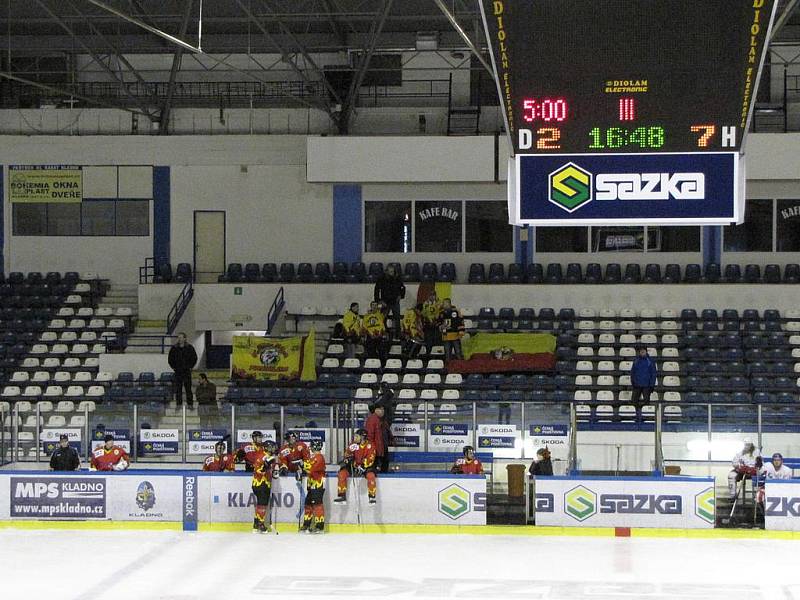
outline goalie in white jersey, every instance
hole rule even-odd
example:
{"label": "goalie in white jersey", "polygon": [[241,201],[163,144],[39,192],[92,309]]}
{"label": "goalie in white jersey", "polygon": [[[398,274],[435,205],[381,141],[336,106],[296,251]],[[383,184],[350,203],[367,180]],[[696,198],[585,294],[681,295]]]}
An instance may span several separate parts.
{"label": "goalie in white jersey", "polygon": [[783,463],[783,456],[779,453],[774,453],[770,462],[764,464],[759,473],[761,479],[758,491],[757,501],[763,503],[765,496],[765,481],[779,479],[781,480],[792,479],[793,471]]}

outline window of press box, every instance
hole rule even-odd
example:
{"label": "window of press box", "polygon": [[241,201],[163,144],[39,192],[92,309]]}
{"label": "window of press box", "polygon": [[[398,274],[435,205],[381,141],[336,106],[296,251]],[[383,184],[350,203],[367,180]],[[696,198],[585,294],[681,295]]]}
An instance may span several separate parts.
{"label": "window of press box", "polygon": [[773,200],[756,199],[758,200],[747,200],[744,223],[737,225],[724,226],[723,247],[725,252],[772,252],[773,239],[772,235],[773,211]]}
{"label": "window of press box", "polygon": [[583,253],[587,252],[588,238],[588,227],[537,227],[535,230],[535,240],[536,252],[553,253]]}
{"label": "window of press box", "polygon": [[645,245],[650,243],[649,235],[646,240],[645,227],[619,226],[596,226],[591,228],[592,240],[592,252],[639,252],[644,251]]}
{"label": "window of press box", "polygon": [[14,203],[12,207],[12,234],[18,236],[149,236],[150,220],[150,202],[146,200],[84,200],[83,202],[67,203]]}
{"label": "window of press box", "polygon": [[800,200],[778,200],[776,208],[776,250],[779,252],[796,252],[800,251]]}
{"label": "window of press box", "polygon": [[658,251],[663,252],[700,252],[701,248],[701,227],[697,226],[647,226],[648,235],[652,237],[652,232],[657,231],[657,239],[653,240],[653,246],[657,246],[657,250],[653,247],[648,247],[648,252]]}
{"label": "window of press box", "polygon": [[414,206],[415,222],[415,252],[462,252],[462,221],[463,217],[462,202],[458,201],[416,201]]}
{"label": "window of press box", "polygon": [[364,252],[390,252],[407,253],[411,252],[412,236],[412,203],[395,201],[366,201],[364,207]]}
{"label": "window of press box", "polygon": [[466,201],[465,205],[466,221],[466,252],[513,252],[513,228],[508,223],[508,216],[507,201]]}
{"label": "window of press box", "polygon": [[145,236],[149,235],[149,202],[145,201],[127,200],[117,200],[115,208],[115,235],[120,236]]}

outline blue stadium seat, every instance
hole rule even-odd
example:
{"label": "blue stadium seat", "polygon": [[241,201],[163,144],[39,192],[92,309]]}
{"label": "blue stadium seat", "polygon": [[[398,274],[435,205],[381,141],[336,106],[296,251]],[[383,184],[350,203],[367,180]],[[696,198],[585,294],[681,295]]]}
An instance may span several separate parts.
{"label": "blue stadium seat", "polygon": [[295,277],[295,281],[301,283],[310,283],[314,281],[314,272],[312,264],[307,262],[299,263]]}
{"label": "blue stadium seat", "polygon": [[535,309],[528,307],[523,307],[519,309],[518,317],[521,319],[535,320]]}
{"label": "blue stadium seat", "polygon": [[779,265],[775,264],[769,264],[765,266],[763,279],[764,283],[775,284],[781,283],[781,270]]}
{"label": "blue stadium seat", "polygon": [[277,265],[274,263],[264,263],[262,266],[261,277],[261,281],[267,283],[272,283],[278,281],[279,278]]}
{"label": "blue stadium seat", "polygon": [[721,273],[721,268],[719,264],[715,263],[709,263],[705,268],[704,276],[703,280],[707,283],[716,283],[720,282],[722,278]]}
{"label": "blue stadium seat", "polygon": [[244,280],[249,283],[255,283],[261,281],[261,271],[260,266],[256,263],[246,263],[244,270]]}
{"label": "blue stadium seat", "polygon": [[672,264],[666,264],[663,282],[668,284],[679,283],[681,282],[681,268],[679,264],[670,263]]}
{"label": "blue stadium seat", "polygon": [[545,283],[552,284],[559,284],[563,282],[563,276],[561,264],[557,263],[551,263],[547,265],[545,279]]}
{"label": "blue stadium seat", "polygon": [[471,263],[469,270],[468,279],[468,283],[473,284],[482,284],[486,282],[485,266],[481,263]]}
{"label": "blue stadium seat", "polygon": [[333,274],[332,274],[334,282],[339,283],[343,283],[347,281],[347,277],[349,273],[348,266],[346,262],[339,261],[334,263]]}
{"label": "blue stadium seat", "polygon": [[314,281],[318,283],[329,283],[333,281],[333,276],[330,267],[329,263],[325,262],[320,263],[316,263],[314,270]]}
{"label": "blue stadium seat", "polygon": [[504,268],[503,264],[499,263],[491,263],[489,267],[488,275],[488,279],[489,283],[496,284],[502,283],[505,281]]}
{"label": "blue stadium seat", "polygon": [[643,283],[655,284],[659,284],[662,282],[661,269],[660,265],[651,263],[646,265],[643,279]]}
{"label": "blue stadium seat", "polygon": [[583,279],[582,268],[579,263],[569,263],[567,266],[564,282],[568,284],[576,284],[583,283]]}
{"label": "blue stadium seat", "polygon": [[506,279],[507,283],[522,283],[525,278],[525,272],[522,264],[516,263],[512,263],[508,265],[507,275]]}
{"label": "blue stadium seat", "polygon": [[562,322],[567,322],[574,321],[576,317],[575,309],[566,307],[559,310],[558,316],[558,320]]}
{"label": "blue stadium seat", "polygon": [[376,282],[384,273],[383,263],[379,262],[370,262],[366,277],[366,281],[372,283]]}
{"label": "blue stadium seat", "polygon": [[495,317],[495,311],[493,307],[481,307],[478,313],[478,317],[484,319],[490,319]]}
{"label": "blue stadium seat", "polygon": [[701,320],[706,321],[717,321],[719,317],[718,318],[718,313],[716,309],[702,309],[700,316]]}
{"label": "blue stadium seat", "polygon": [[765,321],[770,322],[774,321],[779,322],[781,317],[780,316],[780,311],[776,309],[765,309],[764,312],[763,317]]}
{"label": "blue stadium seat", "polygon": [[230,263],[225,274],[218,277],[218,282],[231,283],[242,282],[243,271],[241,263]]}
{"label": "blue stadium seat", "polygon": [[441,264],[439,275],[439,280],[445,282],[452,282],[456,281],[457,277],[456,268],[454,263],[450,262],[446,262]]}
{"label": "blue stadium seat", "polygon": [[627,264],[624,277],[623,282],[627,284],[637,284],[641,282],[641,269],[640,264]]}
{"label": "blue stadium seat", "polygon": [[539,317],[538,317],[540,321],[544,320],[545,321],[554,321],[556,316],[554,308],[546,307],[542,307],[539,312]]}
{"label": "blue stadium seat", "polygon": [[589,284],[597,284],[602,283],[603,279],[602,274],[602,266],[598,263],[589,263],[586,268],[586,273],[584,281]]}
{"label": "blue stadium seat", "polygon": [[486,319],[479,319],[477,322],[477,328],[480,330],[484,330],[486,331],[493,330],[495,326],[495,321]]}
{"label": "blue stadium seat", "polygon": [[701,268],[699,264],[691,263],[686,266],[684,273],[683,282],[692,284],[695,283],[699,283],[702,279]]}
{"label": "blue stadium seat", "polygon": [[192,269],[191,264],[183,262],[177,265],[174,278],[175,281],[181,283],[187,283],[193,280]]}
{"label": "blue stadium seat", "polygon": [[531,263],[526,266],[526,282],[530,284],[538,284],[543,282],[544,280],[543,268],[541,264],[537,263]]}
{"label": "blue stadium seat", "polygon": [[788,284],[792,283],[796,283],[800,282],[800,265],[796,263],[790,263],[785,266],[783,278],[783,282]]}
{"label": "blue stadium seat", "polygon": [[350,271],[347,279],[348,283],[360,283],[365,281],[366,277],[366,267],[364,263],[359,261],[360,262],[353,262],[350,266]]}
{"label": "blue stadium seat", "polygon": [[155,283],[171,283],[173,278],[172,267],[170,263],[164,262],[158,265],[156,269],[156,273],[154,279]]}
{"label": "blue stadium seat", "polygon": [[501,319],[515,319],[515,312],[514,308],[508,307],[501,307],[498,313],[498,317]]}
{"label": "blue stadium seat", "polygon": [[622,276],[621,265],[618,263],[608,263],[606,267],[604,282],[608,284],[617,284],[622,282]]}
{"label": "blue stadium seat", "polygon": [[415,262],[411,262],[405,264],[403,275],[403,280],[406,282],[419,282],[421,278],[420,268],[419,263]]}
{"label": "blue stadium seat", "polygon": [[292,283],[295,279],[295,265],[292,263],[281,263],[279,270],[279,277],[280,281],[286,283]]}
{"label": "blue stadium seat", "polygon": [[725,268],[724,275],[724,279],[726,283],[740,283],[742,280],[741,267],[737,264],[728,264]]}
{"label": "blue stadium seat", "polygon": [[433,282],[438,280],[438,268],[436,264],[437,263],[427,262],[422,264],[421,280],[425,282]]}
{"label": "blue stadium seat", "polygon": [[761,270],[759,265],[755,264],[749,264],[745,266],[743,279],[745,283],[761,283]]}

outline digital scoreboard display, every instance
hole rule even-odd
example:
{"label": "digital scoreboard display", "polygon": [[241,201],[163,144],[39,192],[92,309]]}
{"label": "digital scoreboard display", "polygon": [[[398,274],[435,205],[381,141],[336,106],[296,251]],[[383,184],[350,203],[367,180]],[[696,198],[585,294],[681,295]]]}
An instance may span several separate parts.
{"label": "digital scoreboard display", "polygon": [[739,151],[747,130],[777,0],[482,0],[483,16],[508,132],[515,154],[692,152]]}

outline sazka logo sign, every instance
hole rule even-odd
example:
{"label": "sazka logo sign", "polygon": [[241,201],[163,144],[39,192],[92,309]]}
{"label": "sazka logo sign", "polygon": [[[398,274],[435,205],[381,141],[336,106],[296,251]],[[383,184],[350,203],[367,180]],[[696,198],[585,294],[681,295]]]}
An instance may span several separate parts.
{"label": "sazka logo sign", "polygon": [[549,174],[549,200],[561,208],[571,213],[592,200],[592,174],[571,162]]}
{"label": "sazka logo sign", "polygon": [[470,493],[459,485],[453,484],[439,491],[438,496],[438,511],[453,520],[456,520],[470,511],[471,505]]}
{"label": "sazka logo sign", "polygon": [[705,174],[701,172],[601,173],[594,175],[571,161],[548,175],[548,201],[569,213],[573,213],[593,200],[602,201],[628,201],[705,200]]}
{"label": "sazka logo sign", "polygon": [[698,517],[711,524],[715,524],[715,489],[712,486],[695,496],[695,513]]}

